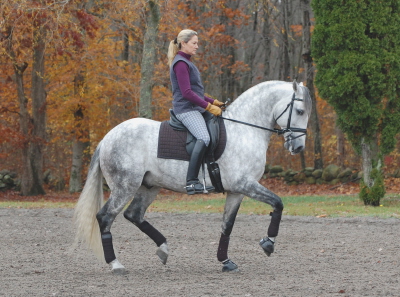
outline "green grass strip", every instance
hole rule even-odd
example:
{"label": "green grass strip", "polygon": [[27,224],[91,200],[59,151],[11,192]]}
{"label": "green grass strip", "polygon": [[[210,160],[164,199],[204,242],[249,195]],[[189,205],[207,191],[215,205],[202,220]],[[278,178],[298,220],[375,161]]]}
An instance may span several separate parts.
{"label": "green grass strip", "polygon": [[[359,199],[357,195],[330,196],[292,196],[282,197],[285,206],[284,215],[303,216],[330,217],[357,217],[364,216],[386,218],[400,218],[400,195],[388,194],[382,199],[379,207],[366,206]],[[177,196],[171,195],[164,197],[162,196],[149,207],[148,212],[187,213],[223,213],[224,209],[225,199],[222,195],[197,196]],[[0,202],[0,208],[74,208],[75,202],[53,202],[42,200],[33,202],[11,201]],[[270,206],[260,202],[245,197],[239,210],[239,214],[243,214],[266,215],[272,210]]]}

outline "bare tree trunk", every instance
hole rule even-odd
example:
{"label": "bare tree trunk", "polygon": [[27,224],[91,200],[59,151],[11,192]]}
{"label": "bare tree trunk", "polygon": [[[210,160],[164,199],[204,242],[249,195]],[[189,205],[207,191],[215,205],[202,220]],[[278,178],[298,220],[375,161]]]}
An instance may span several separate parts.
{"label": "bare tree trunk", "polygon": [[290,17],[291,13],[289,9],[290,0],[282,0],[283,18],[284,29],[283,32],[283,46],[281,76],[281,80],[288,81],[290,80],[290,47],[288,34],[290,26]]}
{"label": "bare tree trunk", "polygon": [[303,12],[303,45],[302,54],[306,75],[306,84],[309,90],[312,101],[313,107],[310,117],[310,122],[314,137],[314,169],[323,169],[322,149],[322,145],[320,129],[315,92],[314,85],[314,72],[313,61],[311,55],[311,36],[310,25],[309,10],[307,9],[309,6],[309,0],[302,0],[306,6]]}
{"label": "bare tree trunk", "polygon": [[33,139],[31,147],[29,151],[29,156],[31,164],[33,184],[28,194],[31,195],[38,195],[45,194],[43,187],[43,175],[44,149],[46,138],[46,96],[44,78],[45,43],[45,26],[41,25],[39,17],[38,20],[34,21],[34,41],[33,54],[32,77],[32,101],[33,129],[32,133]]}
{"label": "bare tree trunk", "polygon": [[367,141],[363,138],[361,142],[362,161],[363,177],[363,181],[361,184],[360,197],[364,202],[365,205],[380,206],[380,199],[384,197],[385,191],[385,186],[383,178],[383,174],[381,170],[382,165],[382,161],[380,157],[378,142],[378,138],[375,136],[373,140]]}
{"label": "bare tree trunk", "polygon": [[146,118],[152,118],[152,111],[151,107],[152,99],[153,79],[154,67],[156,60],[157,37],[160,18],[160,10],[158,1],[148,1],[149,9],[147,19],[147,25],[146,32],[144,38],[143,54],[141,68],[140,98],[139,109],[139,116]]}
{"label": "bare tree trunk", "polygon": [[[222,69],[221,80],[221,87],[222,91],[221,96],[224,102],[227,98],[235,98],[235,91],[237,91],[241,88],[236,88],[237,85],[235,81],[235,78],[230,68],[230,66],[234,65],[236,61],[236,53],[234,45],[235,35],[235,25],[232,24],[226,15],[222,15],[220,18],[220,23],[225,25],[225,33],[232,39],[231,45],[223,47],[222,51],[229,60],[228,65]],[[225,6],[233,10],[237,9],[241,1],[235,1],[229,0],[231,1],[226,1]]]}
{"label": "bare tree trunk", "polygon": [[28,101],[25,95],[25,90],[24,85],[23,74],[29,64],[25,63],[21,65],[14,64],[14,69],[16,77],[16,81],[18,97],[19,101],[19,109],[20,121],[19,119],[20,127],[20,131],[23,136],[24,140],[22,150],[22,158],[23,162],[22,171],[23,169],[21,180],[21,193],[23,196],[27,196],[32,186],[33,181],[31,177],[32,173],[29,155],[30,139],[30,126],[31,118],[28,111]]}
{"label": "bare tree trunk", "polygon": [[300,154],[300,160],[302,169],[305,169],[306,167],[306,163],[304,151],[303,150]]}
{"label": "bare tree trunk", "polygon": [[[117,104],[114,104],[111,108],[113,116],[112,117],[112,126],[113,126],[132,117],[133,108],[133,104],[132,95],[124,89],[118,91],[116,96]],[[130,55],[130,44],[129,37],[128,33],[123,33],[123,51],[121,55],[123,61],[126,61],[127,66],[132,58]]]}
{"label": "bare tree trunk", "polygon": [[32,88],[31,86],[32,98],[32,111],[33,117],[30,116],[28,109],[28,100],[25,94],[24,79],[24,72],[28,66],[26,62],[21,65],[18,65],[12,46],[12,32],[10,27],[8,31],[8,38],[7,51],[12,61],[16,78],[17,91],[19,103],[20,131],[24,138],[22,150],[23,166],[23,171],[21,181],[21,195],[25,196],[45,194],[43,187],[43,149],[46,133],[45,117],[46,113],[46,97],[43,80],[44,74],[44,54],[45,46],[44,39],[45,29],[36,23],[34,27],[34,40],[35,44],[33,50]]}
{"label": "bare tree trunk", "polygon": [[374,186],[374,180],[371,176],[371,172],[374,167],[381,166],[381,164],[378,164],[378,145],[375,139],[375,141],[366,142],[364,138],[362,141],[361,149],[362,147],[362,162],[363,178],[364,182],[367,187],[371,187]]}
{"label": "bare tree trunk", "polygon": [[72,149],[72,162],[70,179],[69,184],[69,192],[71,193],[80,192],[82,189],[82,172],[83,160],[82,158],[85,147],[84,143],[76,139],[74,139]]}
{"label": "bare tree trunk", "polygon": [[344,134],[340,128],[336,126],[335,131],[336,129],[337,145],[337,165],[343,169],[344,169],[345,165],[344,163],[345,157],[345,148],[344,144],[345,138]]}
{"label": "bare tree trunk", "polygon": [[[78,104],[74,113],[74,130],[75,136],[73,141],[72,150],[72,162],[69,185],[69,192],[71,193],[80,192],[82,189],[82,172],[84,155],[84,151],[89,145],[87,132],[88,130],[86,126],[84,121],[85,117],[85,111],[82,105]],[[81,73],[76,74],[74,81],[74,95],[78,98],[84,94],[85,88],[84,90],[85,84],[84,71],[79,72]]]}
{"label": "bare tree trunk", "polygon": [[[73,140],[72,151],[72,162],[70,178],[69,185],[69,192],[71,193],[80,192],[82,189],[82,177],[83,157],[83,153],[87,142],[83,142],[81,137],[77,137]],[[83,120],[84,114],[81,107],[78,110],[74,112],[74,117],[77,122],[81,122]]]}
{"label": "bare tree trunk", "polygon": [[253,70],[253,66],[255,62],[255,55],[257,48],[257,44],[258,44],[257,40],[258,36],[257,29],[258,31],[258,18],[259,2],[254,0],[254,7],[250,5],[250,7],[253,17],[253,23],[251,32],[246,32],[247,35],[250,35],[250,38],[248,40],[245,36],[244,38],[247,42],[247,47],[244,53],[244,63],[248,65],[251,70],[246,74],[244,76],[241,80],[240,86],[239,86],[237,91],[239,95],[252,86],[254,73]]}
{"label": "bare tree trunk", "polygon": [[[85,132],[83,131],[82,127],[84,116],[84,112],[82,106],[78,104],[77,108],[74,112],[74,120],[75,136],[73,140],[72,149],[72,162],[70,175],[69,188],[70,193],[80,192],[82,189],[82,176],[83,156],[84,144],[82,141]],[[84,84],[84,77],[80,72],[75,76],[74,83],[74,95],[79,97]]]}
{"label": "bare tree trunk", "polygon": [[15,81],[17,89],[17,93],[19,105],[19,116],[20,132],[23,137],[22,156],[22,164],[21,191],[21,195],[26,196],[28,195],[33,183],[32,174],[32,168],[30,163],[29,152],[31,133],[31,118],[28,109],[28,100],[25,94],[24,77],[24,73],[28,66],[28,63],[19,64],[17,63],[15,53],[12,46],[12,38],[13,40],[12,31],[12,27],[8,27],[3,36],[4,40],[7,39],[6,48],[8,55],[11,60],[15,74]]}
{"label": "bare tree trunk", "polygon": [[124,43],[122,55],[122,60],[127,61],[129,61],[129,45],[130,47],[129,41],[129,37],[128,33],[124,32],[123,37],[123,45]]}
{"label": "bare tree trunk", "polygon": [[273,16],[272,11],[274,11],[273,6],[274,8],[274,4],[272,4],[272,9],[271,7],[270,0],[263,0],[263,25],[262,29],[263,41],[264,63],[264,77],[267,81],[270,77],[271,65],[270,61],[271,55],[271,22],[270,18]]}

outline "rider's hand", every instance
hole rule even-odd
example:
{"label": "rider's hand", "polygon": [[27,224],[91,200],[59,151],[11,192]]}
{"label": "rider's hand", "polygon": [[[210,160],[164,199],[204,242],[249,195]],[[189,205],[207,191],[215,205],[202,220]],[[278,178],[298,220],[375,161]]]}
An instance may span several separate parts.
{"label": "rider's hand", "polygon": [[206,110],[210,112],[211,113],[216,116],[220,116],[222,113],[222,112],[221,108],[215,105],[213,105],[209,103],[208,102],[208,107],[207,105]]}
{"label": "rider's hand", "polygon": [[212,104],[216,106],[221,107],[225,105],[226,104],[222,102],[216,99],[215,99],[213,103]]}

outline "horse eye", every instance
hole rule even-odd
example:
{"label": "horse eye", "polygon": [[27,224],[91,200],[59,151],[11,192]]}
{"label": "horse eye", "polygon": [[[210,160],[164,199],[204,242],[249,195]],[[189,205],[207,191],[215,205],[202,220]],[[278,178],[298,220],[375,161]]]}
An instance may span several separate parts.
{"label": "horse eye", "polygon": [[300,109],[298,109],[296,110],[298,115],[303,115],[304,114],[304,110]]}

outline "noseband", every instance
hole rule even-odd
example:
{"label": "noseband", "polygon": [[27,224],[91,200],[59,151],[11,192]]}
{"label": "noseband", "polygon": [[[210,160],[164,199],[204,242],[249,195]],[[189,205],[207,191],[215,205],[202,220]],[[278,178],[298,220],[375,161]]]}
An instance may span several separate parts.
{"label": "noseband", "polygon": [[[261,129],[269,131],[281,135],[286,133],[290,133],[290,134],[287,138],[286,142],[306,135],[307,134],[307,130],[306,129],[290,127],[294,101],[303,101],[303,99],[297,98],[296,99],[295,94],[294,92],[291,101],[286,107],[284,111],[275,119],[275,123],[290,107],[287,125],[288,126],[284,129],[271,129],[240,121],[232,119],[227,118],[220,116],[220,118],[234,122],[242,124]],[[291,135],[293,132],[297,132],[304,133],[292,138]]]}

